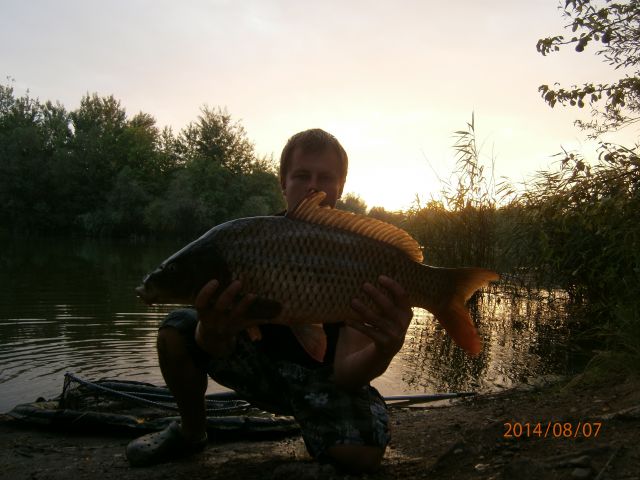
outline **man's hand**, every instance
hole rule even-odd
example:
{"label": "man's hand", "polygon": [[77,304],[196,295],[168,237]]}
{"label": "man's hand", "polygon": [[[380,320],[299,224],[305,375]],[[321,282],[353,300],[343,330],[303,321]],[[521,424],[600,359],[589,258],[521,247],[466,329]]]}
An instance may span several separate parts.
{"label": "man's hand", "polygon": [[219,286],[219,282],[211,279],[199,292],[194,303],[198,316],[198,321],[195,334],[195,339],[200,348],[215,357],[225,356],[231,353],[234,349],[237,334],[249,327],[265,323],[265,320],[245,318],[247,311],[256,298],[256,294],[247,294],[239,302],[235,303],[236,296],[240,293],[242,286],[239,280],[232,282],[225,290],[221,292],[215,303],[211,302]]}
{"label": "man's hand", "polygon": [[356,299],[352,300],[352,308],[358,313],[360,318],[348,320],[345,328],[341,330],[336,352],[334,367],[334,379],[345,388],[359,388],[384,373],[395,355],[402,347],[408,327],[413,315],[408,296],[402,286],[388,277],[381,276],[378,280],[384,291],[369,284],[364,284],[363,289],[376,305],[373,309],[366,306],[363,302]]}
{"label": "man's hand", "polygon": [[361,301],[355,298],[352,302],[352,308],[360,315],[361,319],[348,321],[348,325],[364,334],[374,342],[377,352],[390,359],[400,350],[404,342],[405,336],[413,315],[408,296],[403,287],[391,278],[381,275],[378,280],[380,284],[389,294],[375,287],[369,283],[364,284],[363,289],[372,300],[377,308],[377,312],[368,307]]}

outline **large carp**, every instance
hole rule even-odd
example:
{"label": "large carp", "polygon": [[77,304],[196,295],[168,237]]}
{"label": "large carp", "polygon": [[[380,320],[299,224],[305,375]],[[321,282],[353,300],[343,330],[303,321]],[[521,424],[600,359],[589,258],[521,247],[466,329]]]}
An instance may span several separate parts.
{"label": "large carp", "polygon": [[422,264],[422,253],[418,243],[403,230],[389,224],[364,216],[320,206],[325,192],[313,192],[285,216],[271,216],[242,218],[218,225],[171,256],[145,278],[137,293],[147,304],[168,303],[193,304],[196,296],[205,283],[214,278],[224,287],[239,278],[244,292],[258,295],[248,314],[254,318],[269,318],[272,323],[289,325],[304,348],[313,358],[322,359],[327,345],[321,323],[339,322],[357,315],[350,307],[351,299],[358,298],[374,309],[373,303],[361,290],[366,281],[380,288],[377,278],[382,274],[394,279],[404,287],[412,305],[429,310],[457,343],[471,354],[478,354],[482,345],[464,302],[478,289],[499,277],[495,272],[480,268],[437,268]]}

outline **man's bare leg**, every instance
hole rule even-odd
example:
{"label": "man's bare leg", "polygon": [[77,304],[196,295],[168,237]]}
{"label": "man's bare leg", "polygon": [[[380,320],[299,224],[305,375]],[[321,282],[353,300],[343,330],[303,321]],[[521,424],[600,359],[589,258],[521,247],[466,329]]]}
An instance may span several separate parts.
{"label": "man's bare leg", "polygon": [[206,435],[206,423],[205,394],[207,386],[207,373],[195,364],[187,349],[184,338],[177,329],[170,327],[164,327],[158,331],[157,346],[160,366],[163,377],[166,383],[176,400],[182,420],[182,434],[189,440],[194,442],[201,441]]}

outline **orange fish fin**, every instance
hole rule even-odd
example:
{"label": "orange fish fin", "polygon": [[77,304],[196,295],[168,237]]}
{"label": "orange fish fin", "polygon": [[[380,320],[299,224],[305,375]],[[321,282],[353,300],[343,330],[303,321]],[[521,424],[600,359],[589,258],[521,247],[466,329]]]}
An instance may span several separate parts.
{"label": "orange fish fin", "polygon": [[351,232],[378,240],[393,246],[401,250],[413,260],[422,263],[423,257],[419,244],[405,231],[395,226],[373,218],[320,205],[326,196],[325,192],[315,191],[305,197],[292,211],[287,213],[288,218],[306,221],[311,223],[333,227]]}
{"label": "orange fish fin", "polygon": [[260,329],[258,326],[251,326],[253,327],[248,327],[246,330],[248,335],[249,335],[250,340],[253,342],[261,340],[262,336]]}
{"label": "orange fish fin", "polygon": [[319,362],[323,362],[327,346],[327,339],[322,324],[308,324],[304,325],[297,325],[291,326],[291,329],[297,339],[306,352],[314,359]]}
{"label": "orange fish fin", "polygon": [[465,304],[475,291],[491,282],[499,279],[499,275],[492,271],[480,268],[460,268],[458,269],[444,269],[452,282],[453,286],[453,292],[441,301],[438,306],[429,309],[456,343],[470,354],[475,356],[481,352],[481,340]]}

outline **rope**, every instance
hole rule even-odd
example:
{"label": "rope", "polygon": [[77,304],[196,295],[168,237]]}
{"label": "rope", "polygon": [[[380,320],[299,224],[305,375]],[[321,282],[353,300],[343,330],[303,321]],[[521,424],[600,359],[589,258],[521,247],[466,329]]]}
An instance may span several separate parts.
{"label": "rope", "polygon": [[[150,396],[162,398],[173,398],[168,395],[144,393],[146,394],[135,394],[118,390],[79,378],[71,372],[66,372],[65,377],[63,392],[61,399],[65,398],[71,381],[76,382],[90,389],[105,393],[115,397],[124,398],[142,404],[174,411],[179,411],[178,407],[173,404],[160,402],[144,398],[144,396]],[[233,404],[228,406],[219,406],[207,408],[207,412],[225,412],[241,410],[246,410],[249,406],[248,402],[241,400],[210,400],[210,402],[215,402],[219,404]]]}
{"label": "rope", "polygon": [[[124,398],[142,404],[174,411],[179,411],[168,389],[157,387],[148,387],[155,393],[147,392],[135,392],[119,390],[111,387],[119,387],[123,389],[144,388],[133,385],[119,385],[113,381],[106,381],[100,384],[81,379],[71,372],[66,372],[61,400],[66,397],[72,381],[80,384],[90,389],[102,392],[115,397]],[[461,398],[476,395],[476,392],[460,392],[456,393],[422,394],[385,396],[384,400],[389,403],[390,408],[457,398]],[[215,404],[215,406],[207,406],[206,411],[216,413],[247,410],[250,406],[249,402],[239,399],[235,392],[222,392],[205,396],[206,404]],[[153,399],[165,399],[172,403],[159,402]]]}

